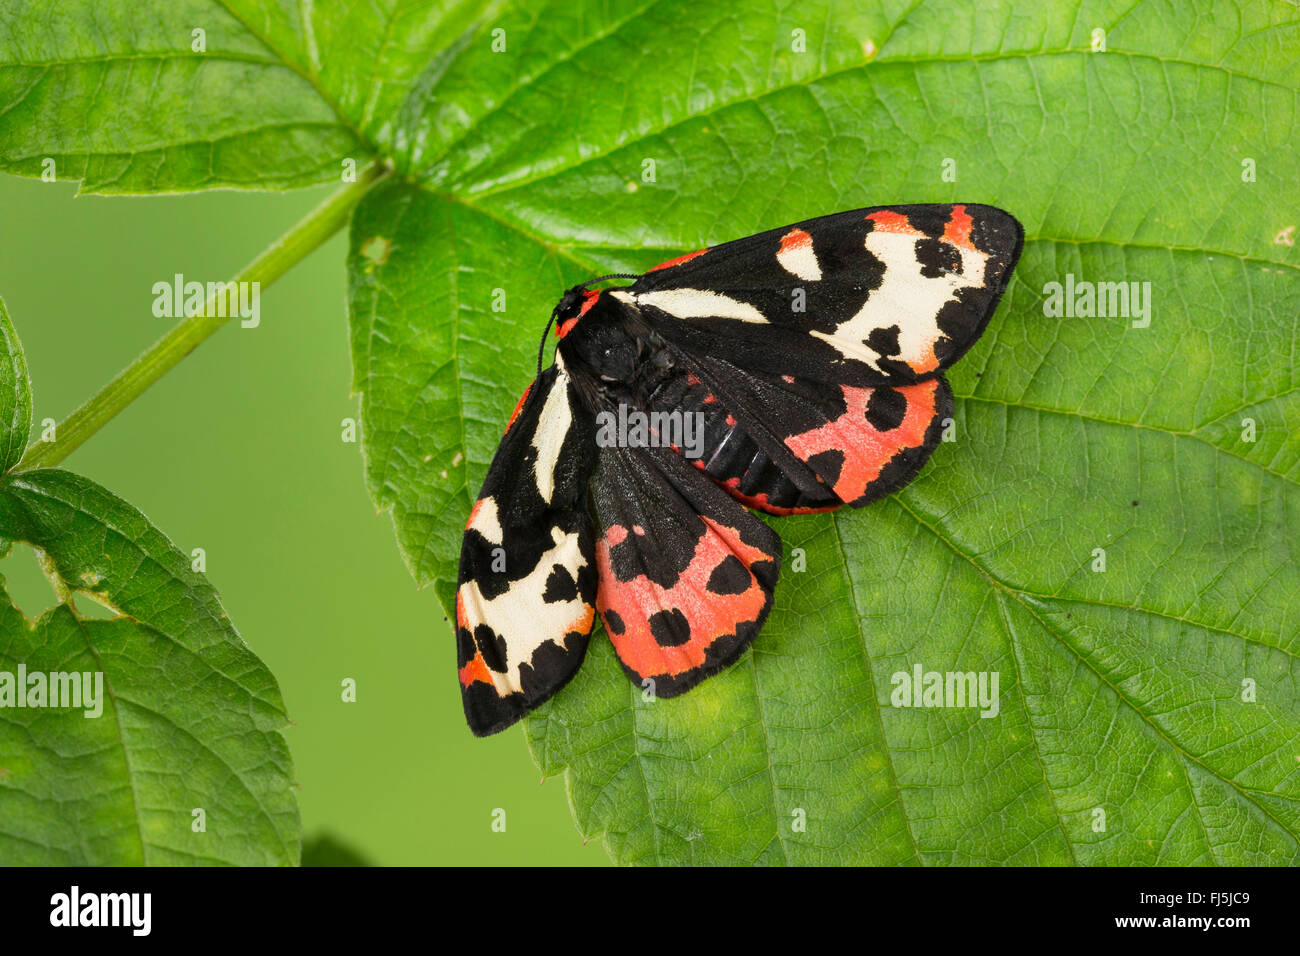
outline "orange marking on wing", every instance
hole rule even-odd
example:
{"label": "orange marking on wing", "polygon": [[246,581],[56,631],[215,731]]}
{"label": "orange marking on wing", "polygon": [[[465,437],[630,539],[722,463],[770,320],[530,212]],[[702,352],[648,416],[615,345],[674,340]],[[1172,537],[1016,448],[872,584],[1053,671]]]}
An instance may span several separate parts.
{"label": "orange marking on wing", "polygon": [[974,246],[971,239],[971,234],[973,227],[973,218],[967,213],[965,205],[956,205],[953,209],[950,219],[945,228],[943,239],[948,242],[959,247],[973,250]]}
{"label": "orange marking on wing", "polygon": [[508,432],[513,425],[526,401],[531,390],[531,383],[525,390],[514,409],[507,424],[505,431]]}
{"label": "orange marking on wing", "polygon": [[480,681],[492,685],[493,681],[481,653],[476,651],[474,657],[464,666],[458,669],[459,680],[462,686],[467,687],[475,681]]}
{"label": "orange marking on wing", "polygon": [[940,363],[934,351],[934,344],[937,339],[926,344],[923,348],[918,361],[911,361],[907,363],[916,373],[923,374],[937,369]]}
{"label": "orange marking on wing", "polygon": [[[597,603],[613,645],[623,663],[642,677],[676,676],[702,666],[708,648],[720,638],[734,633],[739,624],[757,619],[768,597],[752,573],[748,589],[738,594],[719,595],[706,590],[711,573],[729,556],[735,555],[745,566],[772,558],[764,552],[743,542],[738,531],[701,516],[708,530],[698,541],[691,561],[671,587],[665,588],[641,574],[626,582],[615,578],[609,551],[628,536],[627,528],[613,524],[596,543],[596,557],[600,580]],[[680,610],[689,627],[689,641],[668,648],[657,643],[648,619],[659,610]],[[607,614],[615,611],[625,628],[618,635],[609,627]]]}
{"label": "orange marking on wing", "polygon": [[[476,651],[474,657],[463,666],[458,669],[458,674],[461,685],[466,688],[476,680],[492,685],[493,681],[480,651]],[[469,629],[462,596],[458,591],[456,599],[456,618],[458,628]]]}
{"label": "orange marking on wing", "polygon": [[865,218],[874,224],[874,231],[911,235],[921,238],[925,235],[912,226],[906,216],[900,213],[889,210],[879,210],[869,214]]}
{"label": "orange marking on wing", "polygon": [[810,246],[812,242],[812,238],[809,233],[801,229],[795,228],[782,237],[781,244],[778,255],[801,248]]}
{"label": "orange marking on wing", "polygon": [[661,263],[651,268],[648,272],[656,271],[683,264],[707,252],[707,249],[701,249],[694,252],[688,253]]}
{"label": "orange marking on wing", "polygon": [[846,504],[864,496],[869,485],[878,478],[882,469],[902,450],[922,445],[928,428],[935,415],[938,381],[934,379],[896,389],[907,398],[907,406],[904,419],[896,429],[882,432],[872,427],[866,419],[866,411],[873,389],[841,386],[848,409],[837,418],[816,429],[787,438],[786,445],[805,462],[820,452],[836,449],[844,453],[844,461],[833,491]]}
{"label": "orange marking on wing", "polygon": [[576,631],[583,635],[589,634],[594,620],[595,609],[590,605],[584,605],[584,610],[567,629],[566,634]]}

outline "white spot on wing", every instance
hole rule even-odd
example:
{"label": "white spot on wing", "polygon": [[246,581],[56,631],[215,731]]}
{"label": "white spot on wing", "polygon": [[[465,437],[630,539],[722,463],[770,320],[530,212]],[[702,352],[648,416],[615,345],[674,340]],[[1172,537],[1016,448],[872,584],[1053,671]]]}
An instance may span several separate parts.
{"label": "white spot on wing", "polygon": [[486,497],[477,502],[474,508],[467,529],[475,529],[492,544],[502,545],[504,536],[500,522],[496,500],[492,497]]}
{"label": "white spot on wing", "polygon": [[491,599],[485,599],[476,582],[471,580],[461,585],[458,596],[471,634],[479,623],[486,624],[505,640],[507,669],[504,674],[488,669],[501,694],[521,691],[520,665],[531,660],[537,649],[549,639],[562,647],[568,632],[589,630],[593,612],[580,596],[567,600],[547,602],[543,600],[547,581],[555,565],[563,565],[577,580],[580,569],[585,565],[577,532],[567,534],[557,527],[551,527],[554,547],[543,554],[534,568],[526,577],[513,582],[505,592]]}
{"label": "white spot on wing", "polygon": [[686,288],[643,293],[635,296],[639,305],[650,305],[678,318],[718,317],[753,323],[768,323],[763,314],[751,305],[711,291]]}
{"label": "white spot on wing", "polygon": [[778,263],[788,272],[805,281],[819,281],[823,276],[813,248],[811,236],[805,230],[793,229],[783,237],[781,246],[777,254]]}
{"label": "white spot on wing", "polygon": [[982,286],[988,254],[967,246],[955,246],[962,259],[962,271],[933,277],[924,277],[915,250],[917,235],[877,229],[866,235],[864,247],[885,265],[885,272],[880,286],[871,291],[864,305],[855,315],[838,325],[832,334],[814,330],[811,334],[828,342],[846,357],[865,362],[878,369],[878,354],[863,343],[875,329],[899,327],[899,358],[922,369],[933,360],[933,349],[941,334],[937,321],[940,310],[961,288]]}
{"label": "white spot on wing", "polygon": [[572,425],[572,411],[569,392],[569,378],[557,354],[558,375],[548,394],[532,438],[532,444],[537,453],[534,465],[535,480],[540,495],[547,504],[551,502],[554,491],[555,471],[563,446],[564,440]]}

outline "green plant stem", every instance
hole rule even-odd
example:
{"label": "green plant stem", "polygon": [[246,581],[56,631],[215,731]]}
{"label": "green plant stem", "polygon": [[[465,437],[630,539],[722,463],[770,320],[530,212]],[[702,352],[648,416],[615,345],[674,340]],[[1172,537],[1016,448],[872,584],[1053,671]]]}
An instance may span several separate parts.
{"label": "green plant stem", "polygon": [[[56,441],[32,443],[17,467],[17,471],[57,465],[222,326],[230,322],[235,316],[216,316],[216,296],[207,299],[203,314],[185,318],[55,427]],[[375,163],[360,174],[357,181],[336,191],[267,248],[233,278],[233,282],[258,282],[263,290],[318,247],[345,225],[353,208],[369,190],[392,171],[386,163]]]}

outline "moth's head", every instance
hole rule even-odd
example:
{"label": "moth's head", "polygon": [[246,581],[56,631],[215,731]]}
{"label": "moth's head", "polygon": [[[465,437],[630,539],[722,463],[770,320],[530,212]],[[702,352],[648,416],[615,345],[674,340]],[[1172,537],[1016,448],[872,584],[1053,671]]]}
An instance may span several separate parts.
{"label": "moth's head", "polygon": [[[639,279],[639,274],[611,274],[593,279],[568,289],[564,294],[552,313],[551,321],[555,326],[555,335],[563,341],[574,329],[578,322],[596,306],[607,290],[592,290],[589,286],[611,279]],[[583,335],[574,338],[585,340],[591,338],[593,342],[564,342],[562,348],[571,348],[589,363],[593,356],[592,349],[595,341],[609,337],[593,327],[591,336]],[[544,330],[538,358],[538,375],[540,375],[546,344],[546,332]],[[588,326],[610,310],[604,309],[587,321]],[[603,316],[608,320],[610,315]],[[602,322],[594,322],[599,326]]]}
{"label": "moth's head", "polygon": [[562,339],[568,335],[581,317],[585,315],[595,304],[602,292],[595,290],[587,290],[584,285],[578,285],[567,290],[556,307],[554,317],[556,336]]}

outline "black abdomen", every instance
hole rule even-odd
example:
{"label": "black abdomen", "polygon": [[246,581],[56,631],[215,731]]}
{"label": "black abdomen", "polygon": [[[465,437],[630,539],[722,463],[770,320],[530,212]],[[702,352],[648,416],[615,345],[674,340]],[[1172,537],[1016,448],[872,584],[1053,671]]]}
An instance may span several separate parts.
{"label": "black abdomen", "polygon": [[[661,367],[638,388],[638,404],[649,413],[665,412],[700,416],[703,423],[703,439],[695,449],[682,449],[684,456],[741,501],[758,509],[776,514],[830,510],[842,504],[829,491],[815,498],[795,486],[777,467],[716,397],[698,378],[680,366]],[[699,450],[698,458],[688,452]]]}

